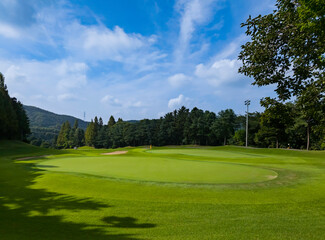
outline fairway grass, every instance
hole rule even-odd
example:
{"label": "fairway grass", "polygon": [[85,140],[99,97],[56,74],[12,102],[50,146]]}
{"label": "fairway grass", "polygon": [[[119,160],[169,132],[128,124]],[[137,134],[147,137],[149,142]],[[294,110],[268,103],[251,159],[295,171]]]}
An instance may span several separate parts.
{"label": "fairway grass", "polygon": [[[123,155],[101,155],[115,150],[102,150],[88,149],[58,151],[39,148],[17,142],[0,142],[0,239],[118,239],[122,240],[153,239],[297,239],[325,239],[325,152],[314,152],[266,149],[248,149],[236,147],[213,147],[209,148],[167,147],[150,150],[143,148],[118,149],[118,151],[129,151]],[[36,156],[44,156],[40,158],[20,160],[16,159]]]}
{"label": "fairway grass", "polygon": [[146,156],[102,157],[81,157],[57,158],[39,163],[36,167],[49,171],[84,174],[122,180],[129,180],[164,183],[176,183],[207,184],[244,183],[261,182],[273,179],[277,177],[277,173],[271,170],[240,164],[233,164],[214,161],[192,160],[187,159],[183,160],[176,157],[165,158],[150,154]]}

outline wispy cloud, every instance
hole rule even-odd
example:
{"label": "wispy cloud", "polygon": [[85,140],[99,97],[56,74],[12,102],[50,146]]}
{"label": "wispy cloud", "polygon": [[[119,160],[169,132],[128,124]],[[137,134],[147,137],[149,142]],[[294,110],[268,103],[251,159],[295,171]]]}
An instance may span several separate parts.
{"label": "wispy cloud", "polygon": [[188,52],[189,44],[196,29],[198,27],[207,23],[211,20],[212,13],[215,11],[214,4],[218,0],[207,0],[203,1],[197,0],[179,0],[176,4],[176,8],[179,12],[181,14],[179,36],[178,43],[176,47],[175,55],[178,62],[182,61],[183,57]]}

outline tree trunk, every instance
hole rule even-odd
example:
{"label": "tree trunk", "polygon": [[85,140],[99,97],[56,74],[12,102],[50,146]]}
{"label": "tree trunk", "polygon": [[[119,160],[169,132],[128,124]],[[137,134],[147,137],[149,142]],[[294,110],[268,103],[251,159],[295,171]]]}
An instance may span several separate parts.
{"label": "tree trunk", "polygon": [[224,147],[226,144],[226,136],[224,139]]}
{"label": "tree trunk", "polygon": [[307,126],[307,152],[309,150],[310,140],[310,129],[308,124]]}
{"label": "tree trunk", "polygon": [[277,138],[276,140],[276,148],[280,147],[279,146],[279,143]]}

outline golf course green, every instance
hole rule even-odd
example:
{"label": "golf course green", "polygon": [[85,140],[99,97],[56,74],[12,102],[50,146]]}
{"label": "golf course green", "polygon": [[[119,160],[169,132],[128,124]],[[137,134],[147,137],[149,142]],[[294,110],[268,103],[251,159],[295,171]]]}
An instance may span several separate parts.
{"label": "golf course green", "polygon": [[[199,147],[193,146],[155,147],[151,150],[145,147],[117,149],[101,149],[81,148],[77,150],[56,150],[44,149],[13,141],[0,141],[0,239],[119,239],[123,240],[154,239],[301,239],[325,239],[325,151],[301,151],[277,149],[254,149],[228,146],[222,147]],[[124,154],[113,154],[117,151]]]}
{"label": "golf course green", "polygon": [[[205,184],[226,183],[246,183],[267,181],[277,177],[277,173],[274,171],[247,165],[222,162],[184,159],[180,157],[157,157],[154,150],[145,155],[133,156],[126,156],[128,155],[118,156],[113,155],[102,157],[80,157],[56,158],[42,162],[37,165],[39,168],[57,172],[75,173],[82,174],[119,179],[152,182]],[[190,153],[195,153],[195,149],[191,149]],[[210,150],[212,156],[216,151]],[[163,149],[158,151],[164,153]],[[237,157],[242,157],[239,153]]]}

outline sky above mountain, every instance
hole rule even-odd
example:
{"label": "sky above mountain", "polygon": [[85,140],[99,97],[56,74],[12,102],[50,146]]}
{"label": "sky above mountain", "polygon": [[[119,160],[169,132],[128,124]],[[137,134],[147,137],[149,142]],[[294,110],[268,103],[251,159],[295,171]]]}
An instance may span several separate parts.
{"label": "sky above mountain", "polygon": [[95,1],[77,0],[23,0],[0,0],[0,71],[4,74],[10,95],[18,98],[23,104],[37,106],[56,113],[73,115],[82,119],[86,111],[86,121],[96,116],[102,116],[105,121],[112,115],[126,119],[157,118],[183,105],[189,108],[195,107],[216,112],[232,107],[237,114],[244,114],[245,110],[244,100],[251,99],[251,111],[262,111],[259,102],[262,97],[274,96],[273,86],[259,88],[251,85],[254,80],[237,73],[241,63],[237,59],[241,45],[249,40],[240,24],[246,21],[249,15],[255,16],[272,12],[275,0],[175,0],[99,0]]}

